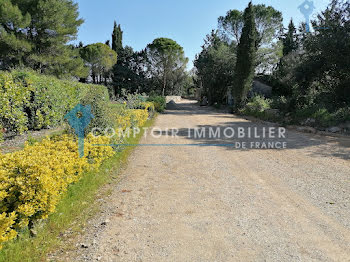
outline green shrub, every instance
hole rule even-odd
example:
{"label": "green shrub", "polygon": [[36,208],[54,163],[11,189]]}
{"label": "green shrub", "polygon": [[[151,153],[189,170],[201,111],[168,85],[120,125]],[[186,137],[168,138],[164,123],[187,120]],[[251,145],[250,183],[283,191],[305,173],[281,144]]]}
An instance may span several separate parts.
{"label": "green shrub", "polygon": [[28,119],[27,114],[23,110],[24,105],[29,103],[29,100],[31,91],[31,87],[22,85],[21,83],[16,82],[11,73],[5,72],[0,72],[0,94],[1,92],[0,101],[0,124],[4,128],[9,132],[16,132],[21,133],[27,130],[27,125]]}
{"label": "green shrub", "polygon": [[252,97],[246,105],[244,109],[243,110],[248,113],[252,114],[257,113],[261,113],[265,111],[266,110],[271,108],[271,100],[259,95]]}
{"label": "green shrub", "polygon": [[350,107],[344,107],[339,109],[335,112],[332,114],[335,121],[339,123],[343,123],[349,121],[350,121]]}
{"label": "green shrub", "polygon": [[331,113],[328,109],[324,108],[317,108],[317,106],[312,106],[314,107],[307,107],[297,110],[293,116],[294,120],[294,122],[299,123],[309,118],[315,119],[315,121],[314,125],[320,127],[329,127],[335,125],[336,125],[350,121],[350,108],[348,107],[341,108]]}
{"label": "green shrub", "polygon": [[259,95],[252,97],[248,102],[243,109],[240,110],[240,114],[241,113],[245,115],[248,115],[263,119],[264,120],[275,120],[276,117],[272,115],[267,113],[266,110],[271,109],[272,100]]}
{"label": "green shrub", "polygon": [[5,130],[4,129],[1,125],[1,122],[0,125],[0,143],[3,142]]}
{"label": "green shrub", "polygon": [[133,93],[127,93],[125,89],[124,90],[123,88],[122,93],[123,98],[119,99],[118,102],[120,104],[125,104],[127,109],[142,109],[144,101],[145,103],[146,101],[146,96],[138,93],[137,92]]}
{"label": "green shrub", "polygon": [[318,109],[311,117],[315,119],[317,125],[323,127],[327,127],[335,123],[333,116],[332,118],[332,115],[327,109],[323,108],[322,109]]}
{"label": "green shrub", "polygon": [[166,98],[163,96],[157,96],[154,95],[150,96],[147,100],[147,101],[155,103],[154,104],[155,110],[158,112],[164,112],[164,111],[166,108]]}
{"label": "green shrub", "polygon": [[[107,88],[102,86],[84,84],[77,82],[60,80],[54,77],[41,75],[28,71],[12,71],[11,73],[7,72],[0,72],[0,90],[3,95],[0,98],[0,123],[8,132],[21,133],[27,130],[38,130],[59,125],[63,122],[65,115],[74,107],[80,103],[92,103],[96,102],[100,104],[92,107],[97,107],[109,100]],[[105,115],[96,108],[96,117],[104,116]]]}
{"label": "green shrub", "polygon": [[113,117],[113,111],[110,105],[109,100],[109,96],[107,88],[106,89],[104,86],[90,85],[85,88],[87,88],[87,92],[85,96],[81,99],[80,103],[83,105],[91,105],[91,112],[94,117],[84,132],[89,133],[93,128],[97,128],[104,129],[109,127],[113,127],[114,120]]}
{"label": "green shrub", "polygon": [[277,96],[272,98],[271,107],[275,109],[279,109],[282,112],[288,112],[290,108],[290,99],[288,99],[284,96]]}

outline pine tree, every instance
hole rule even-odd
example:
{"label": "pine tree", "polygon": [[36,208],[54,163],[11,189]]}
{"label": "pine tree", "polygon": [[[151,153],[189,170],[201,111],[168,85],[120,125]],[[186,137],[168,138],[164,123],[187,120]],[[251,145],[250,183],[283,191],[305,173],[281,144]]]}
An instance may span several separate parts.
{"label": "pine tree", "polygon": [[246,101],[247,95],[252,86],[255,70],[255,63],[257,48],[257,32],[256,28],[255,19],[254,9],[251,1],[246,9],[245,9],[243,17],[244,22],[244,26],[242,30],[242,34],[237,49],[237,59],[234,80],[233,92],[233,96],[235,100],[235,107],[237,108],[243,105],[244,102]]}
{"label": "pine tree", "polygon": [[116,21],[114,21],[114,26],[112,36],[112,50],[113,50],[118,53],[123,49],[122,38],[123,40],[123,32],[120,25],[117,25]]}
{"label": "pine tree", "polygon": [[296,33],[296,28],[294,24],[292,18],[291,20],[288,27],[288,31],[287,33],[282,40],[283,44],[283,56],[285,56],[287,55],[298,48],[298,43]]}
{"label": "pine tree", "polygon": [[7,69],[21,65],[35,69],[44,73],[54,74],[58,76],[82,76],[86,74],[86,70],[84,70],[83,62],[68,43],[76,38],[78,31],[78,27],[83,23],[83,19],[79,19],[78,5],[72,1],[66,0],[54,0],[48,1],[28,0],[24,1],[2,0],[0,2],[0,68]]}

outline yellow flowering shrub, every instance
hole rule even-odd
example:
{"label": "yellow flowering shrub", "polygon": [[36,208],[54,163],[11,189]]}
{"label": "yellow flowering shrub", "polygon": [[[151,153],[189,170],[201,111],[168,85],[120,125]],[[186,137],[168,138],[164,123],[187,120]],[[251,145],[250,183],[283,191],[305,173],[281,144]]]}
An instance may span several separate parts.
{"label": "yellow flowering shrub", "polygon": [[133,127],[139,127],[144,125],[147,120],[149,115],[148,114],[148,110],[144,109],[132,109],[134,110],[130,110],[129,112],[131,116],[131,122]]}
{"label": "yellow flowering shrub", "polygon": [[16,216],[15,212],[8,214],[4,212],[5,213],[0,214],[0,248],[1,250],[2,246],[1,244],[14,238],[17,236],[17,232],[13,229],[12,230],[12,226],[15,222]]}
{"label": "yellow flowering shrub", "polygon": [[57,205],[63,194],[67,189],[69,184],[73,183],[79,180],[85,171],[92,170],[99,167],[104,159],[111,157],[114,153],[112,147],[107,146],[99,147],[91,144],[110,144],[109,138],[105,137],[99,137],[95,138],[90,135],[86,138],[85,147],[85,154],[84,158],[79,158],[77,142],[71,136],[66,135],[51,139],[45,139],[41,142],[33,145],[26,144],[23,150],[8,154],[0,155],[0,224],[0,243],[13,238],[13,230],[17,230],[28,225],[29,221],[33,221],[39,219],[45,219],[50,213],[54,212]]}
{"label": "yellow flowering shrub", "polygon": [[153,102],[144,102],[141,104],[144,109],[148,111],[154,112],[155,110],[155,106]]}
{"label": "yellow flowering shrub", "polygon": [[117,139],[116,138],[117,143],[121,139],[122,139],[120,131],[124,131],[128,129],[128,128],[141,127],[143,126],[151,114],[151,111],[154,107],[153,103],[144,103],[146,108],[142,109],[126,109],[125,105],[121,108],[120,108],[118,113],[115,118],[115,128]]}
{"label": "yellow flowering shrub", "polygon": [[128,112],[131,110],[120,110],[122,111],[118,114],[117,115],[115,119],[115,125],[116,129],[120,129],[125,130],[130,127],[131,127],[131,114]]}
{"label": "yellow flowering shrub", "polygon": [[[2,243],[14,238],[17,234],[18,230],[26,226],[32,221],[47,218],[50,213],[54,212],[57,205],[70,184],[76,182],[81,178],[85,171],[95,170],[101,165],[103,161],[109,158],[115,153],[111,146],[95,146],[98,145],[108,145],[112,143],[111,138],[104,136],[95,137],[90,133],[85,137],[84,144],[84,158],[79,157],[77,141],[75,137],[71,135],[64,135],[47,138],[40,142],[32,144],[26,143],[23,150],[7,154],[0,154],[0,248]],[[141,127],[148,120],[148,108],[131,110],[123,108],[116,116],[116,124],[117,128]]]}
{"label": "yellow flowering shrub", "polygon": [[89,164],[90,170],[91,168],[93,169],[99,167],[105,159],[107,159],[112,156],[113,156],[114,152],[112,147],[108,146],[93,146],[96,145],[106,145],[111,143],[110,138],[104,136],[94,137],[90,132],[85,139],[84,150],[84,155],[87,160]]}

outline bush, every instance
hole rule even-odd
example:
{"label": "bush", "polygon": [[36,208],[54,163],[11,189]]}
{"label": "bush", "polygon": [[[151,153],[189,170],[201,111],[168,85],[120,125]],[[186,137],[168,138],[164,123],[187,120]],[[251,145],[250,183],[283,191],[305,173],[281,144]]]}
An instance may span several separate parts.
{"label": "bush", "polygon": [[[59,80],[55,77],[40,75],[27,71],[12,71],[11,73],[7,72],[0,72],[0,91],[3,95],[0,98],[0,124],[9,132],[18,133],[22,133],[27,130],[38,130],[43,128],[47,128],[59,125],[63,122],[64,116],[79,103],[95,102],[101,100],[108,101],[108,92],[106,87],[102,86],[83,84],[76,82]],[[97,117],[102,116],[96,111]]]}
{"label": "bush", "polygon": [[[110,144],[114,142],[112,139],[105,136],[94,137],[92,134],[88,134],[85,139],[84,148],[84,158],[79,158],[77,141],[75,137],[70,135],[55,136],[50,138],[46,138],[41,142],[26,143],[25,147],[22,151],[6,154],[0,154],[0,248],[2,243],[12,239],[16,236],[18,231],[30,224],[39,219],[45,219],[50,213],[54,212],[56,207],[62,196],[66,192],[69,185],[77,181],[81,178],[85,171],[94,170],[100,166],[104,160],[115,154],[111,146],[93,146],[96,144]],[[115,127],[124,129],[143,126],[148,118],[148,109],[128,109],[123,105],[113,106],[108,107],[113,114]],[[117,136],[117,142],[123,141],[123,137]],[[96,103],[100,101],[89,101]]]}
{"label": "bush", "polygon": [[313,113],[311,117],[315,119],[317,125],[323,127],[327,127],[333,124],[334,124],[334,120],[332,116],[328,111],[327,109],[323,108],[322,109],[318,109],[315,113]]}
{"label": "bush", "polygon": [[91,112],[94,117],[91,121],[89,125],[85,130],[86,134],[90,132],[94,128],[99,128],[104,129],[113,126],[115,119],[114,121],[113,111],[110,105],[109,98],[108,90],[103,86],[99,86],[96,85],[92,86],[87,86],[86,88],[87,94],[81,99],[80,103],[85,106],[87,105],[91,106]]}
{"label": "bush", "polygon": [[[120,131],[124,131],[130,128],[140,127],[144,125],[148,118],[153,116],[153,113],[150,113],[148,106],[144,109],[127,109],[125,105],[121,106],[123,107],[118,107],[118,114],[116,114],[114,127],[117,133],[115,139],[114,139],[116,143],[120,142],[123,138],[119,132]],[[153,104],[148,105],[154,108]]]}
{"label": "bush", "polygon": [[109,157],[114,153],[112,147],[96,147],[91,144],[109,144],[109,139],[105,137],[94,138],[91,136],[86,139],[85,148],[85,158],[79,158],[77,144],[71,137],[66,135],[57,140],[45,139],[39,143],[32,145],[26,144],[24,150],[4,155],[0,155],[0,172],[5,183],[1,183],[0,194],[1,198],[0,207],[0,212],[1,216],[10,217],[13,212],[16,216],[14,225],[10,225],[1,232],[0,235],[13,230],[17,231],[28,225],[28,223],[36,220],[45,218],[54,211],[56,206],[62,195],[67,189],[68,185],[79,180],[84,171],[90,170],[99,166],[103,160]]}
{"label": "bush", "polygon": [[154,95],[150,96],[147,100],[147,101],[155,103],[154,104],[155,110],[158,112],[164,112],[164,111],[166,108],[166,98],[162,96],[155,96]]}
{"label": "bush", "polygon": [[312,107],[307,107],[297,110],[293,116],[295,121],[295,122],[300,123],[305,120],[309,118],[315,119],[314,126],[323,127],[323,128],[344,123],[348,121],[350,121],[350,108],[348,107],[341,108],[331,113],[328,109],[324,108],[318,109],[316,105]]}
{"label": "bush", "polygon": [[15,222],[16,217],[16,213],[14,212],[8,214],[4,212],[5,213],[0,214],[0,250],[2,247],[2,243],[3,243],[12,239],[16,237],[17,235],[17,233],[12,227]]}
{"label": "bush", "polygon": [[332,114],[332,118],[333,117],[335,122],[338,123],[344,123],[348,121],[350,121],[350,107],[344,107],[339,109]]}
{"label": "bush", "polygon": [[251,115],[258,115],[262,113],[266,110],[271,108],[271,100],[259,95],[252,97],[248,102],[244,108],[243,111],[244,112]]}
{"label": "bush", "polygon": [[141,109],[144,102],[146,102],[146,100],[145,96],[137,93],[126,93],[126,91],[124,90],[122,91],[124,98],[118,100],[119,103],[124,103],[128,109]]}
{"label": "bush", "polygon": [[30,87],[24,86],[20,83],[16,82],[12,74],[5,72],[0,72],[0,90],[1,94],[0,99],[0,125],[8,131],[11,132],[17,132],[22,133],[28,129],[27,125],[28,119],[27,115],[24,111],[24,105],[29,104],[30,92]]}
{"label": "bush", "polygon": [[274,110],[271,110],[273,101],[271,99],[267,99],[262,96],[258,95],[253,97],[252,97],[243,109],[239,110],[239,112],[245,115],[248,115],[256,117],[264,120],[271,121],[280,121],[281,119],[278,109]]}
{"label": "bush", "polygon": [[290,99],[288,99],[284,96],[277,96],[272,98],[271,106],[272,108],[280,110],[282,112],[288,112],[290,109]]}
{"label": "bush", "polygon": [[3,142],[4,136],[5,131],[1,124],[0,125],[0,143]]}

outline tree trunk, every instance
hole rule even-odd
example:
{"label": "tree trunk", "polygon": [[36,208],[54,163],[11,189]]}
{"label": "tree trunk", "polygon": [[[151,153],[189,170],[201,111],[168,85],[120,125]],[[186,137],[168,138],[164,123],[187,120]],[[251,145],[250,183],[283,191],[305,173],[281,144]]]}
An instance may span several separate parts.
{"label": "tree trunk", "polygon": [[163,86],[162,95],[165,96],[166,82],[166,74],[164,74],[163,81]]}

